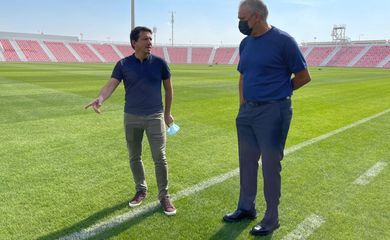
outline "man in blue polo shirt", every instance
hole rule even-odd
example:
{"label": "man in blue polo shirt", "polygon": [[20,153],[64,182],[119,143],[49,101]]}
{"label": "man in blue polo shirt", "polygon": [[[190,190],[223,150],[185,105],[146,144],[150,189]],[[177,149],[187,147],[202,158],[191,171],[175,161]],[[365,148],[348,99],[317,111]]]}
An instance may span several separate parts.
{"label": "man in blue polo shirt", "polygon": [[252,235],[268,235],[279,227],[278,209],[281,189],[281,161],[283,157],[283,153],[292,115],[291,100],[292,91],[301,87],[311,80],[306,63],[294,39],[285,32],[267,23],[268,10],[262,0],[243,0],[240,4],[238,16],[239,20],[239,30],[247,36],[242,41],[239,48],[240,56],[238,67],[240,74],[239,86],[240,108],[236,121],[238,137],[240,180],[240,192],[238,205],[236,211],[222,217],[227,222],[235,222],[245,219],[255,219],[257,215],[255,206],[257,190],[258,160],[261,156],[264,185],[263,189],[266,206],[265,214],[261,221],[250,230]]}
{"label": "man in blue polo shirt", "polygon": [[[129,207],[135,207],[140,205],[147,194],[147,187],[143,163],[141,158],[142,146],[142,140],[145,132],[148,139],[155,167],[155,171],[158,189],[158,197],[165,214],[170,215],[176,214],[176,210],[171,201],[168,194],[168,168],[165,151],[166,141],[165,125],[170,125],[174,120],[171,114],[171,106],[173,94],[172,84],[170,78],[170,70],[167,64],[163,59],[151,54],[152,44],[152,32],[149,28],[143,27],[136,27],[131,32],[130,37],[131,45],[135,52],[134,54],[120,60],[114,68],[111,78],[101,90],[99,96],[85,107],[92,107],[96,113],[100,113],[100,108],[103,102],[109,98],[122,80],[125,88],[124,124],[131,171],[132,171],[136,189],[135,195],[129,202]],[[165,92],[165,109],[162,104],[161,85],[163,85]]]}

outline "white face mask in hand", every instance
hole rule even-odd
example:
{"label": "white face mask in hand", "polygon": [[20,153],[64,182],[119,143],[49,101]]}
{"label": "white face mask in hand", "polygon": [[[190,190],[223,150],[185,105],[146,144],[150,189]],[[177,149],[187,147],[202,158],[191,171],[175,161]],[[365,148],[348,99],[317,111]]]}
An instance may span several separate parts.
{"label": "white face mask in hand", "polygon": [[166,131],[168,135],[172,136],[176,134],[177,134],[177,133],[180,129],[180,127],[173,122],[173,123],[170,124]]}

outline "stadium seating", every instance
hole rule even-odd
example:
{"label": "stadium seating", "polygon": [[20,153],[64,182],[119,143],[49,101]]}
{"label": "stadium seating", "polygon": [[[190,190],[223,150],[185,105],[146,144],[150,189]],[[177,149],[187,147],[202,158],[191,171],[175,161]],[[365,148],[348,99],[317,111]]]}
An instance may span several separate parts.
{"label": "stadium seating", "polygon": [[367,52],[364,56],[362,56],[358,62],[353,66],[355,67],[375,67],[385,58],[389,55],[390,55],[390,46],[372,46]]}
{"label": "stadium seating", "polygon": [[153,47],[152,50],[152,54],[153,54],[160,57],[164,59],[165,58],[164,56],[164,52],[163,47]]}
{"label": "stadium seating", "polygon": [[236,49],[237,48],[229,47],[221,47],[216,49],[216,53],[214,58],[213,60],[213,64],[228,64],[232,57]]}
{"label": "stadium seating", "polygon": [[98,57],[86,44],[82,43],[69,43],[70,46],[74,49],[84,62],[92,62],[90,63],[97,62],[101,62],[101,61]]}
{"label": "stadium seating", "polygon": [[335,47],[333,46],[329,46],[331,47],[316,47],[310,52],[306,58],[306,60],[309,66],[320,66],[320,65],[325,59],[334,49]]}
{"label": "stadium seating", "polygon": [[233,63],[233,64],[237,65],[238,64],[240,59],[239,55],[238,54]]}
{"label": "stadium seating", "polygon": [[117,45],[116,43],[115,47],[122,53],[122,55],[126,57],[131,55],[135,52],[134,51],[130,44],[128,45]]}
{"label": "stadium seating", "polygon": [[6,61],[13,62],[17,62],[21,61],[21,60],[17,54],[15,50],[12,46],[9,40],[7,39],[0,39],[0,40],[2,47],[2,52],[4,56],[5,60]]}
{"label": "stadium seating", "polygon": [[348,65],[364,48],[364,46],[356,46],[358,47],[352,46],[343,46],[336,54],[328,63],[327,66],[335,66],[339,67],[348,66]]}
{"label": "stadium seating", "polygon": [[186,47],[167,47],[167,50],[169,55],[170,63],[175,64],[186,64],[187,62],[187,54],[188,48]]}
{"label": "stadium seating", "polygon": [[49,62],[50,60],[48,56],[36,40],[16,40],[17,43],[23,53],[28,61],[35,62]]}
{"label": "stadium seating", "polygon": [[[124,57],[131,55],[135,52],[130,45],[125,43],[121,44],[117,44],[93,42],[80,42],[77,37],[64,36],[47,38],[43,35],[26,34],[26,38],[16,37],[1,37],[0,42],[0,61],[11,62],[75,62],[98,63],[115,62]],[[386,40],[374,40],[370,41],[354,41],[338,44],[332,42],[308,43],[300,46],[300,50],[304,56],[309,66],[361,67],[371,67],[390,68],[390,42]],[[215,46],[203,46],[154,46],[152,50],[153,54],[164,59],[169,63],[176,64],[238,64],[239,60],[238,48],[233,46],[213,47]]]}
{"label": "stadium seating", "polygon": [[[134,51],[130,44],[129,45],[115,44],[114,46],[121,52],[124,57],[130,56],[131,55],[135,52]],[[163,47],[153,47],[152,49],[152,53],[155,55],[160,57],[164,59]]]}
{"label": "stadium seating", "polygon": [[121,57],[117,54],[111,45],[107,44],[91,44],[94,49],[107,61],[105,62],[115,62],[119,61]]}
{"label": "stadium seating", "polygon": [[192,58],[191,63],[194,64],[207,64],[209,60],[212,50],[212,48],[211,47],[207,48],[201,47],[192,47]]}
{"label": "stadium seating", "polygon": [[45,44],[55,57],[56,58],[58,62],[77,62],[77,60],[76,58],[69,50],[65,45],[63,42],[56,42],[44,41]]}
{"label": "stadium seating", "polygon": [[302,55],[304,55],[308,49],[308,47],[300,47],[300,52],[301,50]]}

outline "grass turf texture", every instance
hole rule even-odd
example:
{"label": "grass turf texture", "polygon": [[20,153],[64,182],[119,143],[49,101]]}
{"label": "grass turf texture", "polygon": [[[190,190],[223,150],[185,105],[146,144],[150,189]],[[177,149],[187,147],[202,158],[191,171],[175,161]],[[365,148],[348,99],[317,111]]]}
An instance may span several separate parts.
{"label": "grass turf texture", "polygon": [[[127,201],[135,192],[129,167],[123,131],[123,110],[124,92],[122,84],[103,106],[101,115],[97,115],[91,110],[84,110],[83,106],[95,97],[110,76],[113,65],[65,64],[0,64],[0,182],[0,239],[54,239],[67,235],[129,211]],[[390,205],[386,203],[390,197],[390,170],[388,165],[368,186],[353,185],[353,181],[378,161],[390,162],[390,114],[388,113],[371,121],[304,148],[287,156],[283,161],[283,177],[280,213],[281,228],[271,237],[280,240],[308,216],[314,213],[322,217],[326,222],[312,234],[312,239],[390,239]],[[171,65],[174,94],[173,114],[181,129],[179,135],[168,138],[167,155],[169,164],[170,190],[172,194],[215,176],[228,172],[238,167],[235,119],[238,108],[237,82],[238,76],[234,66]],[[293,95],[294,116],[287,143],[289,147],[342,127],[390,108],[390,71],[385,69],[311,68],[312,82]],[[239,178],[235,177],[194,195],[176,201],[177,217],[166,217],[159,209],[99,234],[94,238],[135,239],[252,239],[248,232],[257,220],[233,224],[221,223],[222,215],[235,209],[239,190]],[[150,193],[144,204],[155,201],[157,194],[153,164],[148,146],[144,143],[143,156]],[[264,208],[261,175],[260,173],[257,203],[260,221]]]}

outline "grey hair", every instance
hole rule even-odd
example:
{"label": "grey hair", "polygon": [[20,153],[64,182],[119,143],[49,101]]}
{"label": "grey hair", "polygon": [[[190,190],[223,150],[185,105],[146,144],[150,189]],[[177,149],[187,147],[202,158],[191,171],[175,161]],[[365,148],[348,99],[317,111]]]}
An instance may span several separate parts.
{"label": "grey hair", "polygon": [[268,16],[268,11],[267,7],[263,1],[261,0],[242,0],[239,7],[246,6],[250,9],[252,13],[259,13],[263,21],[266,21]]}

